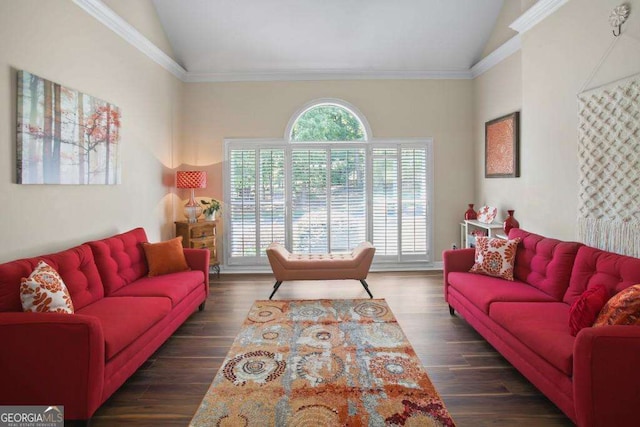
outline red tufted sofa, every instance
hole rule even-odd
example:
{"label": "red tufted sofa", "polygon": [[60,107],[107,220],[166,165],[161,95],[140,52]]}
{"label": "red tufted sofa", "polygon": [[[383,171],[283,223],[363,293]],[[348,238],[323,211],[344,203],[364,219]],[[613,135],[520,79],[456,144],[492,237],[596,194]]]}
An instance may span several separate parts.
{"label": "red tufted sofa", "polygon": [[[0,264],[0,405],[64,405],[65,419],[88,420],[100,405],[120,387],[167,339],[198,307],[203,308],[208,292],[209,250],[185,249],[184,253],[191,271],[147,278],[148,268],[141,243],[148,240],[142,227],[109,238],[91,242],[57,253]],[[68,288],[75,310],[75,314],[41,313],[22,313],[19,291],[20,278],[28,276],[41,259],[59,272]]]}
{"label": "red tufted sofa", "polygon": [[444,251],[444,293],[452,315],[457,311],[515,367],[579,426],[625,426],[638,424],[637,406],[640,402],[640,326],[610,326],[582,329],[575,337],[570,334],[569,313],[571,305],[586,289],[599,284],[605,285],[611,296],[629,286],[640,283],[640,259],[615,254],[572,242],[564,242],[530,233],[520,229],[511,229],[509,239],[520,238],[515,261],[513,282],[468,272],[474,263],[474,249]]}

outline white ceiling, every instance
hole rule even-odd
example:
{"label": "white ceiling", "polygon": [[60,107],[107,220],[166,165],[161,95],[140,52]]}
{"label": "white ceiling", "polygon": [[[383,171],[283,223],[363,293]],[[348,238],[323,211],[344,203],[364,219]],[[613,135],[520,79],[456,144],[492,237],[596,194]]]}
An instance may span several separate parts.
{"label": "white ceiling", "polygon": [[497,19],[503,0],[152,0],[174,51],[175,58],[189,73],[216,77],[267,74],[385,74],[405,74],[466,72],[478,61]]}

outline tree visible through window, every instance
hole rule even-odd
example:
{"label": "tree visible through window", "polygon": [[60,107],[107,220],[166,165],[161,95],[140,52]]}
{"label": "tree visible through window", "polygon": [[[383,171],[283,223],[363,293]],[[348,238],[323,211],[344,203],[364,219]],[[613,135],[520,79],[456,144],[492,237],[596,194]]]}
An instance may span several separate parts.
{"label": "tree visible through window", "polygon": [[322,104],[313,107],[302,113],[293,126],[291,134],[291,140],[299,142],[304,141],[365,141],[365,130],[360,120],[351,112],[345,108],[337,105],[326,104]]}
{"label": "tree visible through window", "polygon": [[265,249],[273,240],[282,243],[295,253],[347,252],[365,240],[372,241],[376,247],[376,259],[398,262],[430,259],[429,232],[430,147],[427,141],[371,141],[362,120],[350,109],[338,104],[322,102],[305,109],[290,126],[289,141],[231,141],[227,146],[228,175],[225,184],[229,206],[228,263],[260,264],[265,262]]}

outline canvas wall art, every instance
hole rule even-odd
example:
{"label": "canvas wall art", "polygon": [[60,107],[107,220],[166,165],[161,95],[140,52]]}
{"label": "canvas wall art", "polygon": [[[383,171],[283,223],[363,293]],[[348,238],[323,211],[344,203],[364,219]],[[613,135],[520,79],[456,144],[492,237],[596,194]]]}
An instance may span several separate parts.
{"label": "canvas wall art", "polygon": [[25,184],[119,184],[121,173],[119,149],[120,139],[121,115],[118,107],[100,99],[66,87],[25,71],[18,71],[17,138],[17,183]]}
{"label": "canvas wall art", "polygon": [[485,123],[485,177],[489,178],[508,177],[520,177],[519,164],[519,112],[515,112],[510,114],[490,121]]}

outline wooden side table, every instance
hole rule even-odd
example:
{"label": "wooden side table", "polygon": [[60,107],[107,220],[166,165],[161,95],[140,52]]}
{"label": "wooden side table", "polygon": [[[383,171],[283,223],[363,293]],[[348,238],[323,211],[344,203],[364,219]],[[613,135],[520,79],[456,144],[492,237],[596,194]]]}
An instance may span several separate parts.
{"label": "wooden side table", "polygon": [[210,253],[210,267],[216,271],[218,279],[220,274],[220,268],[217,256],[216,231],[217,221],[201,220],[195,223],[189,223],[186,221],[175,221],[176,232],[176,236],[182,236],[182,244],[184,248],[209,249]]}

